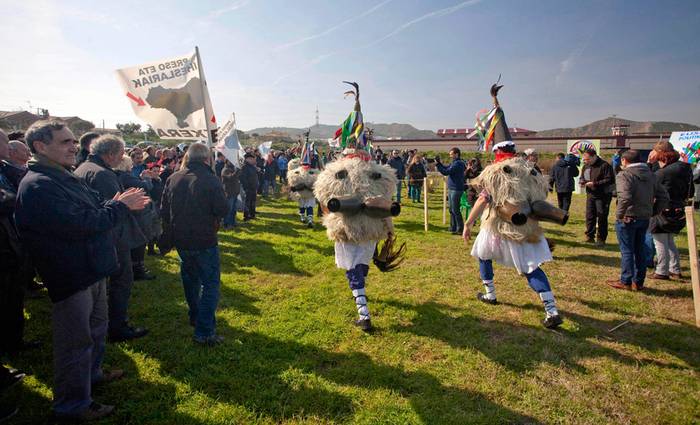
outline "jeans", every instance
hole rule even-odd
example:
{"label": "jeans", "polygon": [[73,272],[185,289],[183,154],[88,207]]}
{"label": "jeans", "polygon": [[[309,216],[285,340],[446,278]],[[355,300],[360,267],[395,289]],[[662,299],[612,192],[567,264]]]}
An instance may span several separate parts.
{"label": "jeans", "polygon": [[[539,293],[552,291],[547,277],[543,270],[539,267],[532,272],[525,274],[528,284],[532,290]],[[479,259],[480,278],[484,281],[493,281],[494,276],[492,260],[487,260]]]}
{"label": "jeans", "polygon": [[645,263],[648,268],[654,267],[654,257],[656,254],[656,250],[653,236],[648,230],[645,235],[645,249],[646,247],[645,256]]}
{"label": "jeans", "polygon": [[566,211],[569,211],[571,203],[572,197],[572,192],[557,192],[558,206],[561,210],[562,209]]}
{"label": "jeans", "polygon": [[681,272],[678,249],[675,244],[674,237],[675,235],[671,233],[653,233],[653,240],[657,255],[657,264],[655,274],[668,276],[669,272],[675,274],[680,274]]}
{"label": "jeans", "polygon": [[236,194],[231,197],[227,199],[229,210],[223,221],[224,226],[235,226],[236,222],[237,202],[238,194]]}
{"label": "jeans", "polygon": [[256,214],[256,205],[257,193],[252,189],[245,192],[245,201],[244,218],[254,218]]}
{"label": "jeans", "polygon": [[421,201],[421,197],[422,187],[419,185],[409,185],[409,195],[414,202],[419,202]]}
{"label": "jeans", "polygon": [[118,336],[127,330],[128,324],[128,306],[133,284],[133,266],[130,250],[118,250],[117,255],[120,266],[120,270],[109,278],[108,289],[109,321],[109,333],[114,336]]}
{"label": "jeans", "polygon": [[601,197],[595,197],[589,194],[587,196],[586,209],[586,236],[592,240],[596,235],[596,223],[597,225],[597,239],[601,241],[606,241],[608,234],[608,216],[612,195],[604,195]]}
{"label": "jeans", "polygon": [[218,245],[210,248],[199,250],[189,250],[177,249],[181,262],[181,275],[185,296],[189,309],[190,322],[195,324],[194,337],[204,338],[215,335],[216,320],[215,315],[219,299],[220,277],[220,262]]}
{"label": "jeans", "polygon": [[448,190],[448,199],[450,215],[450,231],[462,233],[464,224],[460,209],[460,200],[464,190]]}
{"label": "jeans", "polygon": [[262,183],[262,194],[263,198],[268,196],[270,191],[269,190],[271,186],[273,195],[276,191],[276,183],[274,175],[270,178],[265,178]]}
{"label": "jeans", "polygon": [[629,285],[633,282],[638,285],[643,286],[646,274],[646,247],[644,243],[645,236],[649,223],[648,219],[642,220],[634,220],[628,223],[617,220],[615,228],[621,252],[621,272],[620,281],[624,284]]}
{"label": "jeans", "polygon": [[108,314],[106,280],[102,279],[89,287],[72,295],[68,298],[53,304],[51,322],[53,336],[54,394],[53,411],[63,415],[76,415],[85,411],[91,404],[92,385],[102,379],[102,363],[104,355],[108,321]]}
{"label": "jeans", "polygon": [[400,179],[399,179],[396,186],[396,201],[397,203],[401,203],[401,197],[402,185],[403,181]]}

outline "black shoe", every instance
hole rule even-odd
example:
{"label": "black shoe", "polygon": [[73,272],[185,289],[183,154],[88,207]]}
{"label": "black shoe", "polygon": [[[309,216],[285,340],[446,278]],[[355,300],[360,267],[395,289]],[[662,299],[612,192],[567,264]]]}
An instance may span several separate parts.
{"label": "black shoe", "polygon": [[371,321],[368,317],[368,319],[359,319],[355,321],[354,322],[355,325],[359,327],[362,331],[367,332],[371,331],[372,329]]}
{"label": "black shoe", "polygon": [[587,243],[591,243],[591,244],[595,243],[595,239],[588,237],[587,237],[585,241]]}
{"label": "black shoe", "polygon": [[544,327],[550,329],[554,329],[561,325],[563,322],[563,320],[560,315],[556,314],[558,315],[548,316],[542,321]]}
{"label": "black shoe", "polygon": [[114,406],[101,404],[93,401],[86,411],[77,415],[67,415],[55,413],[52,413],[52,418],[54,421],[67,423],[84,422],[97,420],[105,417],[111,414],[114,410]]}
{"label": "black shoe", "polygon": [[16,371],[13,374],[10,370],[10,373],[5,375],[5,373],[0,380],[0,391],[3,392],[8,389],[12,387],[23,380],[26,375],[27,374]]}
{"label": "black shoe", "polygon": [[143,268],[145,269],[135,270],[134,273],[134,278],[133,276],[134,281],[146,281],[155,280],[156,276],[149,273],[147,269]]}
{"label": "black shoe", "polygon": [[206,346],[214,346],[220,344],[224,342],[224,337],[215,334],[207,337],[201,337],[193,336],[193,340],[196,344]]}
{"label": "black shoe", "polygon": [[483,293],[479,292],[477,294],[477,299],[482,302],[488,304],[493,305],[497,305],[498,303],[497,299],[495,298],[491,299],[486,297]]}
{"label": "black shoe", "polygon": [[0,405],[0,422],[3,422],[14,416],[18,411],[18,407],[14,405]]}
{"label": "black shoe", "polygon": [[313,228],[314,226],[313,227],[313,222],[308,222],[307,225],[308,228]]}
{"label": "black shoe", "polygon": [[148,334],[148,330],[146,328],[138,327],[127,327],[125,330],[119,333],[109,333],[109,342],[121,342],[135,339],[140,338]]}

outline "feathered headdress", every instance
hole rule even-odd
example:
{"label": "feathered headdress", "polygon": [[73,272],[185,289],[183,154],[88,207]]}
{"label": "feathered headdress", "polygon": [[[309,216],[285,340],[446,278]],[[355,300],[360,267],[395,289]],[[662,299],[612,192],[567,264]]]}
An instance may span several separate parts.
{"label": "feathered headdress", "polygon": [[502,76],[499,75],[497,82],[491,86],[490,93],[493,99],[494,106],[490,111],[482,110],[477,113],[476,117],[475,130],[469,136],[479,135],[479,150],[486,151],[494,144],[505,141],[511,141],[511,136],[505,118],[505,114],[501,108],[497,96],[499,91],[504,85],[498,85]]}
{"label": "feathered headdress", "polygon": [[359,84],[354,82],[342,81],[354,87],[354,90],[345,91],[345,96],[351,95],[355,97],[355,104],[354,109],[336,132],[336,138],[340,137],[340,146],[350,154],[361,156],[359,151],[363,151],[368,155],[371,148],[371,146],[366,134],[359,98]]}

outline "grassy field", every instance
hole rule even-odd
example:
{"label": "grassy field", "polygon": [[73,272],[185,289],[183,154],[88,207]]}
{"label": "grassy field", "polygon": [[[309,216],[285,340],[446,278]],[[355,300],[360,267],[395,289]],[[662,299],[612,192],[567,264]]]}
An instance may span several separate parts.
{"label": "grassy field", "polygon": [[[343,271],[334,268],[333,247],[321,226],[309,231],[298,222],[295,203],[280,199],[262,202],[256,222],[220,234],[222,282],[217,331],[227,339],[223,345],[209,349],[192,344],[176,254],[147,259],[158,280],[135,283],[130,313],[133,324],[148,326],[151,335],[132,342],[107,345],[106,365],[126,369],[126,378],[95,390],[95,400],[117,405],[116,413],[103,424],[234,424],[245,423],[470,424],[474,423],[591,424],[700,424],[700,330],[694,327],[691,283],[650,281],[644,294],[615,290],[603,283],[619,273],[619,256],[613,231],[605,250],[583,244],[583,197],[575,197],[572,218],[567,226],[546,225],[548,236],[556,242],[555,261],[543,267],[549,276],[566,322],[559,331],[548,331],[539,324],[543,314],[539,299],[513,270],[495,266],[500,306],[487,306],[475,300],[475,293],[481,289],[478,267],[461,238],[450,235],[442,224],[441,201],[436,193],[431,198],[431,229],[423,232],[422,204],[407,203],[396,223],[399,238],[408,242],[407,260],[397,271],[383,274],[373,267],[369,273],[367,293],[376,331],[368,335],[350,325],[356,313]],[[4,398],[19,403],[22,412],[11,423],[45,423],[51,402],[50,303],[46,297],[27,301],[27,337],[46,341],[44,350],[27,353],[7,364],[33,373]],[[683,274],[689,275],[685,234],[678,238],[682,251]],[[630,322],[613,332],[608,331],[625,320]]]}

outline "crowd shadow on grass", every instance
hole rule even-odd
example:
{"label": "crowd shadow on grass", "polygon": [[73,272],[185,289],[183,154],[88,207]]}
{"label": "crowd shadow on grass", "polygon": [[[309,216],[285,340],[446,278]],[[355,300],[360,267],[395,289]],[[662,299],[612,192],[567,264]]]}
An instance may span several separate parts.
{"label": "crowd shadow on grass", "polygon": [[[455,317],[448,313],[454,313],[459,310],[452,307],[432,302],[420,304],[411,304],[394,300],[389,300],[382,303],[404,310],[412,311],[416,314],[411,324],[394,326],[392,330],[440,340],[456,348],[470,348],[478,351],[495,362],[517,373],[529,371],[542,363],[548,363],[556,367],[563,366],[582,373],[588,372],[580,363],[581,359],[589,358],[606,357],[628,365],[638,365],[638,359],[627,356],[589,340],[617,324],[603,321],[580,315],[563,312],[565,320],[575,321],[582,328],[574,333],[561,328],[555,333],[540,327],[485,319],[481,317],[464,314]],[[688,328],[654,324],[653,326],[641,325],[643,334],[653,339],[654,335],[666,332],[677,335],[684,335],[688,340],[692,331]],[[695,367],[700,360],[691,358],[700,348],[700,341],[686,341],[684,346],[677,345],[670,352]],[[639,338],[634,338],[629,342],[652,351],[665,350],[662,345]],[[508,306],[536,310],[539,314],[542,308],[533,304],[512,305],[501,303],[501,308]],[[662,367],[669,368],[667,364],[654,361],[648,361]]]}
{"label": "crowd shadow on grass", "polygon": [[[559,260],[573,262],[583,262],[591,264],[598,266],[615,267],[620,267],[620,258],[607,255],[585,254],[575,255],[558,257]],[[600,278],[604,278],[601,275]]]}
{"label": "crowd shadow on grass", "polygon": [[255,268],[277,274],[293,274],[301,276],[309,276],[309,272],[295,267],[293,256],[279,252],[279,245],[269,241],[257,239],[240,239],[232,234],[220,233],[219,239],[222,246],[220,247],[221,265],[222,273],[228,273],[251,274],[249,268]]}
{"label": "crowd shadow on grass", "polygon": [[410,402],[413,411],[426,423],[539,423],[535,419],[518,413],[492,402],[478,393],[444,385],[435,377],[423,372],[409,372],[397,367],[377,363],[364,353],[342,353],[327,351],[315,346],[271,337],[266,335],[220,326],[219,333],[228,338],[224,344],[212,348],[188,347],[186,354],[158,350],[145,353],[150,357],[159,358],[164,373],[178,380],[188,382],[192,389],[205,394],[221,403],[243,406],[258,416],[267,417],[275,421],[312,417],[324,421],[346,423],[362,405],[357,399],[327,386],[332,384],[367,390],[385,389],[399,394]]}

